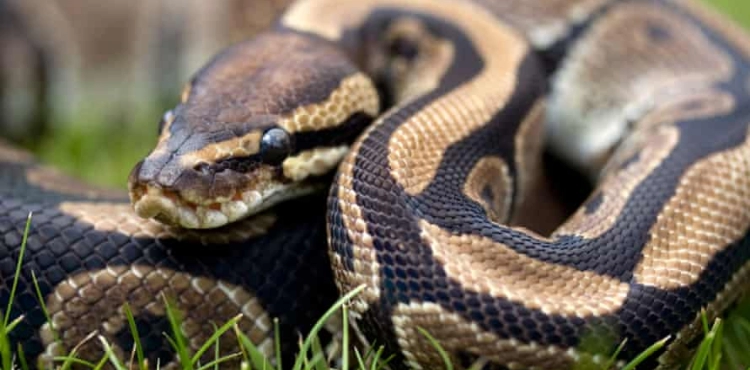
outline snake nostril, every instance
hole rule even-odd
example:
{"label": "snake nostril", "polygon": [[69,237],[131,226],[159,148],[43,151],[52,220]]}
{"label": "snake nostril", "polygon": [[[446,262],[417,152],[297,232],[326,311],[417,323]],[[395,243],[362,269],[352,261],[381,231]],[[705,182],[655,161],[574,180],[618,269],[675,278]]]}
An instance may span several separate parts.
{"label": "snake nostril", "polygon": [[193,167],[193,171],[194,170],[201,173],[201,174],[206,175],[210,173],[210,166],[208,163],[204,162],[200,162]]}

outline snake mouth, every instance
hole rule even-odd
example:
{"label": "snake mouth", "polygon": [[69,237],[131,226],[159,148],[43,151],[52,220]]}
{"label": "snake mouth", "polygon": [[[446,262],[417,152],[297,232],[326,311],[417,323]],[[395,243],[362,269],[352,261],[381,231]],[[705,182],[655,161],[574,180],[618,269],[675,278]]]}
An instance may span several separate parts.
{"label": "snake mouth", "polygon": [[142,218],[152,218],[165,224],[191,229],[209,229],[221,227],[263,211],[285,200],[307,194],[317,190],[317,186],[310,184],[281,184],[260,190],[251,190],[239,191],[230,196],[212,199],[205,199],[197,202],[189,200],[181,193],[155,185],[147,184],[131,188],[130,193],[131,200],[135,213]]}

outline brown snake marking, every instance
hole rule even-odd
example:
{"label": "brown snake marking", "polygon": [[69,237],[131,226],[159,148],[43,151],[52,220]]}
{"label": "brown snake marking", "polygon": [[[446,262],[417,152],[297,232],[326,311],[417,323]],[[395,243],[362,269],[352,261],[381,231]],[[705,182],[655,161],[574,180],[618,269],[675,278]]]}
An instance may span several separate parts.
{"label": "brown snake marking", "polygon": [[[308,0],[295,3],[272,31],[222,52],[183,90],[182,103],[165,116],[156,149],[131,173],[130,194],[138,214],[197,229],[218,226],[312,189],[351,146],[339,167],[328,201],[328,239],[333,274],[342,292],[364,283],[367,289],[352,302],[353,323],[367,340],[385,344],[397,357],[394,367],[436,368],[442,360],[416,328],[425,327],[445,348],[458,368],[482,358],[488,368],[570,368],[576,362],[602,363],[621,338],[629,339],[618,364],[670,334],[670,344],[644,366],[673,368],[689,354],[700,329],[697,319],[702,306],[711,318],[720,315],[747,290],[750,270],[750,144],[749,37],[693,2],[672,0],[558,0],[543,3],[524,1],[360,1]],[[31,186],[34,176],[5,186],[10,195],[0,200],[10,219],[0,219],[10,250],[27,209],[39,209],[93,234],[77,250],[74,242],[63,243],[87,263],[70,263],[58,279],[46,276],[44,293],[60,314],[60,328],[75,318],[115,341],[122,328],[122,316],[102,299],[116,276],[127,276],[110,292],[130,301],[153,324],[164,310],[152,298],[156,291],[185,292],[188,307],[204,299],[231,301],[235,306],[207,306],[186,323],[186,332],[205,333],[205,320],[244,311],[246,329],[264,344],[269,315],[276,313],[287,319],[289,332],[308,324],[268,302],[254,278],[277,284],[274,292],[288,294],[295,288],[315,296],[306,277],[289,285],[281,282],[302,271],[323,276],[328,270],[314,248],[320,225],[291,206],[280,205],[275,222],[246,221],[222,231],[183,231],[140,219],[92,194],[67,194]],[[540,115],[544,100],[552,144],[561,155],[600,179],[595,192],[571,218],[547,238],[512,224],[534,196],[527,188],[538,178]],[[251,240],[252,257],[237,249],[249,222],[263,237]],[[33,164],[1,150],[14,174],[27,173]],[[229,256],[181,256],[198,242],[217,254],[222,248]],[[49,215],[39,221],[42,239],[61,231]],[[352,144],[353,137],[375,116],[380,101],[393,104]],[[84,329],[66,328],[66,347],[83,336]],[[266,272],[258,259],[272,259],[284,272]],[[601,348],[581,348],[587,337],[600,335]],[[134,253],[149,262],[143,267],[125,258]],[[151,294],[119,293],[133,285]],[[84,252],[106,255],[91,263]],[[191,258],[211,259],[194,269]],[[266,254],[278,248],[281,254],[280,261]],[[303,259],[295,253],[308,253],[318,264]],[[34,253],[51,251],[37,242]]]}
{"label": "brown snake marking", "polygon": [[508,167],[500,158],[492,156],[481,158],[471,171],[467,178],[463,191],[467,196],[475,202],[482,205],[488,217],[493,220],[501,221],[509,218],[511,203],[511,197],[509,193],[512,188],[512,180],[508,173]]}

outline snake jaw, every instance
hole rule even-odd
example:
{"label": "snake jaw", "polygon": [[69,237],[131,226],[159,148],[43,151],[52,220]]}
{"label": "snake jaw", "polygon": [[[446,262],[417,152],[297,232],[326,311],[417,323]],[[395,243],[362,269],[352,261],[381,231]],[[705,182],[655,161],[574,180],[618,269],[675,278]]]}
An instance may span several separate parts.
{"label": "snake jaw", "polygon": [[200,203],[189,201],[185,195],[154,185],[142,185],[133,187],[130,192],[131,200],[135,213],[142,218],[152,218],[162,223],[190,229],[209,229],[218,228],[261,212],[285,200],[308,194],[321,189],[323,184],[307,183],[293,183],[273,186],[260,190],[248,190],[236,193],[230,198],[224,197],[212,200],[205,200]]}

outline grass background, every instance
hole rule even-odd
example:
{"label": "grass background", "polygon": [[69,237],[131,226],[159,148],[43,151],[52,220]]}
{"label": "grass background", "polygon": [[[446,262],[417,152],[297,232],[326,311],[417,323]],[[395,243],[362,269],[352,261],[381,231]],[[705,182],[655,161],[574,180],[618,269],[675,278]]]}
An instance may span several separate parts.
{"label": "grass background", "polygon": [[[175,105],[182,86],[173,86],[170,90],[175,93],[164,101],[148,105],[135,115],[136,119],[123,125],[113,125],[107,111],[98,110],[96,104],[89,104],[85,111],[77,112],[72,122],[60,122],[50,125],[51,130],[37,140],[27,143],[28,147],[44,161],[65,171],[92,183],[125,189],[129,171],[137,161],[145,156],[155,143],[157,134],[157,124],[163,112]],[[704,0],[704,2],[716,7],[730,16],[735,21],[750,29],[750,0]]]}

